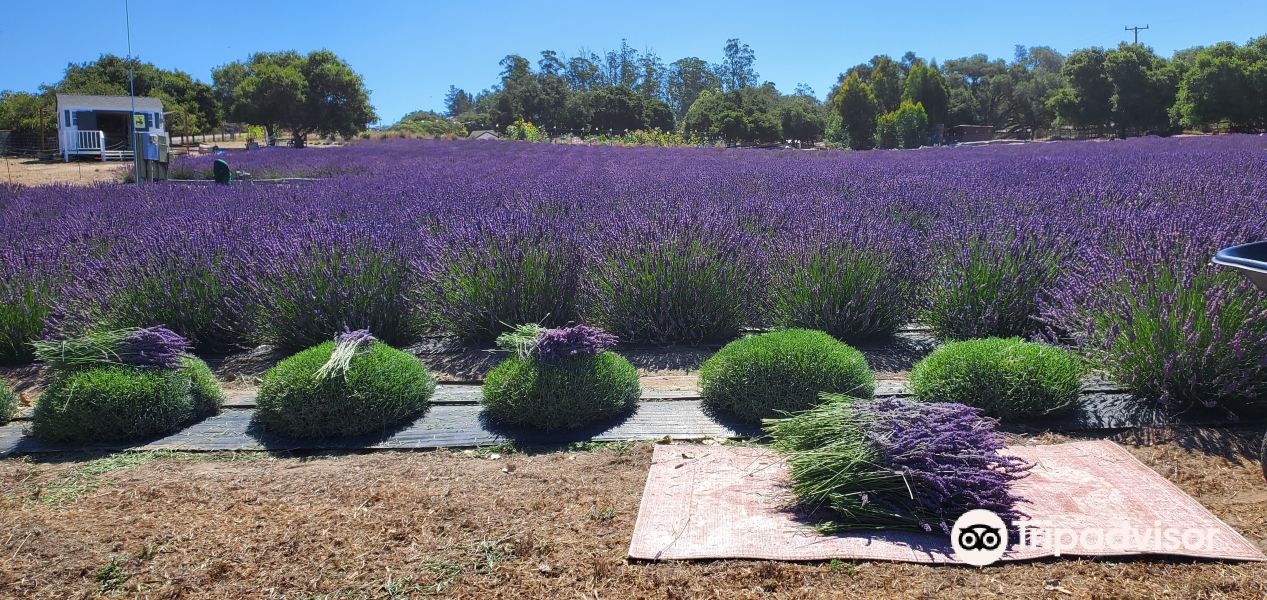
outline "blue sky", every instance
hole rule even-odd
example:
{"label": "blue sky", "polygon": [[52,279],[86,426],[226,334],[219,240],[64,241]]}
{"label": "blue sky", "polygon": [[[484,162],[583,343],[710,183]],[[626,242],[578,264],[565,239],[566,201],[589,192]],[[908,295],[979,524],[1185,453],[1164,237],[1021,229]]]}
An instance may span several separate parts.
{"label": "blue sky", "polygon": [[[840,72],[881,52],[897,57],[907,50],[940,60],[981,52],[1011,58],[1015,44],[1051,46],[1062,52],[1094,45],[1114,45],[1129,38],[1126,25],[1151,25],[1140,39],[1161,53],[1227,40],[1240,43],[1267,32],[1267,1],[1166,0],[1143,2],[1104,0],[950,2],[750,1],[702,2],[649,0],[636,2],[566,1],[509,2],[335,1],[220,0],[216,2],[131,0],[133,53],[163,68],[178,68],[209,82],[211,68],[261,50],[329,48],[344,58],[365,78],[380,117],[388,124],[414,108],[439,109],[450,83],[474,92],[495,83],[501,57],[514,52],[534,60],[547,47],[569,56],[582,49],[599,52],[618,47],[623,37],[636,49],[653,49],[666,63],[691,54],[715,63],[727,38],[738,37],[755,50],[759,74],[787,93],[804,81],[822,97]],[[6,57],[0,77],[0,89],[34,90],[39,84],[58,80],[66,64],[93,59],[102,53],[126,54],[123,0],[69,0],[58,4],[9,1],[0,13],[0,54]]]}

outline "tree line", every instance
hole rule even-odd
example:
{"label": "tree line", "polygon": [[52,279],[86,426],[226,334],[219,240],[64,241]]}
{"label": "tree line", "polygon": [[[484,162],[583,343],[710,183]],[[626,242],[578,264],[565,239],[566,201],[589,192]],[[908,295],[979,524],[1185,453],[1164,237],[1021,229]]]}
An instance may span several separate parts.
{"label": "tree line", "polygon": [[444,114],[418,112],[407,118],[415,129],[440,130],[442,118],[470,129],[502,130],[524,121],[550,134],[583,134],[659,129],[739,143],[826,142],[856,148],[917,146],[938,141],[939,133],[955,125],[988,125],[1000,129],[1092,128],[1121,135],[1171,132],[1219,127],[1235,131],[1260,131],[1267,125],[1267,38],[1261,36],[1241,45],[1228,42],[1178,51],[1166,59],[1144,45],[1122,43],[1115,48],[1086,48],[1064,55],[1048,47],[1017,47],[1010,60],[979,54],[938,63],[908,52],[898,59],[882,54],[844,71],[822,102],[804,83],[787,95],[757,74],[755,51],[737,39],[727,40],[718,63],[690,56],[667,63],[652,51],[637,51],[623,40],[619,48],[605,53],[582,52],[568,58],[553,50],[542,51],[535,65],[522,55],[506,55],[497,84],[475,94],[450,85]]}
{"label": "tree line", "polygon": [[213,70],[211,84],[199,81],[183,71],[161,69],[152,64],[108,54],[96,60],[68,65],[61,80],[41,86],[39,92],[0,91],[0,128],[30,135],[56,130],[56,94],[127,95],[134,85],[135,95],[158,97],[163,103],[169,131],[195,134],[216,131],[227,122],[261,126],[271,140],[286,131],[300,146],[307,134],[352,136],[377,119],[362,77],[332,51],[319,50],[304,54],[293,51],[255,53],[246,60],[227,63]]}

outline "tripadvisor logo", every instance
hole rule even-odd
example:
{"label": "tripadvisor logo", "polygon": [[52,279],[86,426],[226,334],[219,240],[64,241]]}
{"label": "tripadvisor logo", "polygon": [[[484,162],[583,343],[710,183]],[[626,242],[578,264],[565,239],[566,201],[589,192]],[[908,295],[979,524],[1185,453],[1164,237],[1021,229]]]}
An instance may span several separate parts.
{"label": "tripadvisor logo", "polygon": [[[1175,528],[1155,521],[1151,526],[1122,522],[1110,527],[1072,527],[1035,520],[1025,520],[1014,524],[1015,550],[1057,556],[1068,553],[1101,555],[1106,554],[1135,554],[1145,551],[1161,553],[1196,554],[1213,552],[1221,532],[1218,528]],[[1000,560],[1008,548],[1009,527],[997,513],[983,509],[974,509],[965,513],[956,520],[951,531],[953,557],[966,564],[977,566],[987,566]]]}
{"label": "tripadvisor logo", "polygon": [[1007,528],[1001,517],[992,511],[981,509],[974,509],[963,514],[955,522],[951,532],[951,541],[954,557],[967,564],[975,566],[987,566],[1001,559],[1007,547]]}

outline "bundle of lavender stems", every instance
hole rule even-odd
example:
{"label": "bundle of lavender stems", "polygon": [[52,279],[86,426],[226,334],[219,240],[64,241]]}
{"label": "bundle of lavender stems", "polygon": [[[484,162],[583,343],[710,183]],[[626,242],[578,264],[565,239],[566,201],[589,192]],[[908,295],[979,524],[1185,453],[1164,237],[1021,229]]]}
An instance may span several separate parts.
{"label": "bundle of lavender stems", "polygon": [[928,403],[899,399],[860,400],[827,394],[819,407],[785,418],[765,421],[775,449],[785,455],[792,481],[792,490],[801,506],[812,510],[828,508],[836,514],[818,527],[824,531],[906,529],[949,534],[956,518],[970,510],[987,508],[1011,524],[1024,516],[1018,506],[1025,501],[1012,491],[1011,483],[1024,476],[1033,465],[1017,457],[998,452],[1006,446],[1004,434],[995,430],[995,421],[982,417],[975,408],[953,403]]}
{"label": "bundle of lavender stems", "polygon": [[577,325],[559,328],[547,328],[534,324],[519,325],[513,330],[502,335],[497,340],[498,346],[505,350],[514,352],[522,359],[536,358],[547,361],[556,361],[571,358],[593,356],[615,347],[619,341],[616,337],[600,328],[584,325]]}
{"label": "bundle of lavender stems", "polygon": [[352,360],[361,353],[368,350],[377,339],[367,329],[347,330],[335,336],[334,341],[335,345],[327,362],[313,374],[316,380],[324,380],[336,377],[345,377],[351,366]]}
{"label": "bundle of lavender stems", "polygon": [[172,369],[182,368],[184,359],[188,354],[190,344],[185,338],[162,326],[143,328],[130,328],[93,332],[80,337],[58,340],[43,340],[32,344],[39,359],[55,370],[62,370],[117,365],[141,368]]}

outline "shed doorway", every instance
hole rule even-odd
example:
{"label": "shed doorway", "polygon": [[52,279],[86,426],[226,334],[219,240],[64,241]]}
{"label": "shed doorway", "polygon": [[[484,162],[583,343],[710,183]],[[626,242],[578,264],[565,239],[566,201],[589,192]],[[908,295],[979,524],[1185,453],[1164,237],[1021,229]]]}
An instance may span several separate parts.
{"label": "shed doorway", "polygon": [[95,111],[98,129],[104,133],[107,150],[131,150],[131,145],[129,121],[130,113]]}

